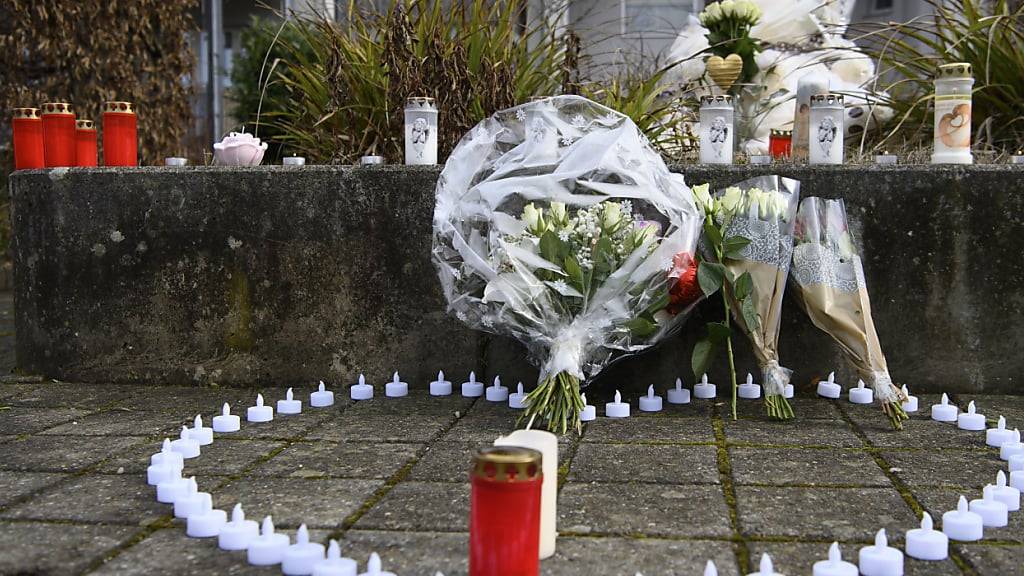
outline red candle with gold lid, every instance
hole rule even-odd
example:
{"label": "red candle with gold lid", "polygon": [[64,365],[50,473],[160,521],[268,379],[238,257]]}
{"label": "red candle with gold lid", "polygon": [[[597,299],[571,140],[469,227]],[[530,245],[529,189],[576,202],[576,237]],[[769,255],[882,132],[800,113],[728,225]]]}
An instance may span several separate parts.
{"label": "red candle with gold lid", "polygon": [[93,167],[97,166],[98,159],[97,146],[97,133],[93,121],[84,119],[76,120],[76,165],[80,167]]}
{"label": "red candle with gold lid", "polygon": [[43,126],[39,108],[14,108],[12,116],[12,124],[15,170],[45,168]]}
{"label": "red candle with gold lid", "polygon": [[772,129],[770,134],[769,143],[769,152],[774,159],[788,158],[792,152],[792,131]]}
{"label": "red candle with gold lid", "polygon": [[72,104],[61,102],[44,103],[41,108],[43,135],[44,159],[45,167],[75,167],[75,135],[76,131],[75,116]]}
{"label": "red candle with gold lid", "polygon": [[102,118],[104,166],[138,166],[137,122],[136,109],[133,103],[120,101],[108,101],[103,104]]}
{"label": "red candle with gold lid", "polygon": [[474,576],[537,576],[539,569],[539,550],[541,503],[541,489],[543,478],[541,453],[535,450],[508,446],[496,446],[481,449],[475,454],[471,478],[469,575]]}

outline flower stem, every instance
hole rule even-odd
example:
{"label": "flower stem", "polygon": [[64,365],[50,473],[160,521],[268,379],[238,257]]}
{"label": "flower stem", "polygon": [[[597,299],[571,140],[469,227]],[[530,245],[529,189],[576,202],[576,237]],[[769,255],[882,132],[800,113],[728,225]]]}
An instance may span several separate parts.
{"label": "flower stem", "polygon": [[794,418],[794,413],[791,406],[784,396],[776,394],[765,395],[765,405],[769,418],[780,420],[788,420]]}
{"label": "flower stem", "polygon": [[547,377],[532,391],[527,395],[527,411],[520,417],[519,422],[527,421],[527,427],[531,427],[535,421],[546,422],[548,429],[553,432],[563,434],[571,427],[579,433],[582,429],[580,418],[580,413],[583,407],[579,384],[579,379],[565,372],[561,372],[556,375]]}
{"label": "flower stem", "polygon": [[890,423],[895,430],[903,430],[903,421],[909,420],[909,417],[903,408],[901,402],[897,400],[898,401],[889,401],[882,405],[883,412],[888,416]]}

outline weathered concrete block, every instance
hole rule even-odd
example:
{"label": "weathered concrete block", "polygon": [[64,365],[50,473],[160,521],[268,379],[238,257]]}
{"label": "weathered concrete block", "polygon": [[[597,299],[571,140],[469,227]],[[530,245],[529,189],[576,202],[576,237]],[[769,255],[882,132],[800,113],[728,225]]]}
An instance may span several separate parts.
{"label": "weathered concrete block", "polygon": [[[73,169],[17,172],[12,178],[18,368],[74,381],[207,382],[259,384],[307,383],[322,377],[349,384],[360,371],[379,384],[397,368],[413,386],[422,388],[442,368],[458,381],[473,368],[484,378],[500,372],[506,385],[537,378],[519,343],[470,331],[446,315],[429,254],[434,186],[439,169],[396,166],[370,169],[307,166],[303,168]],[[1020,214],[1024,214],[1024,171],[1007,166],[932,167],[680,166],[689,183],[710,182],[716,187],[772,172],[802,180],[802,194],[845,198],[853,230],[861,245],[876,322],[894,377],[917,390],[1020,391],[1023,302],[1024,248]],[[613,365],[594,383],[603,388],[644,389],[649,382],[667,386],[681,373],[689,384],[689,352],[705,321],[720,314],[718,306],[700,306],[683,334],[648,352]],[[829,338],[814,328],[791,300],[786,305],[780,346],[784,364],[795,370],[794,381],[801,388],[834,369],[848,382],[850,373]],[[738,341],[738,370],[755,369],[745,342]],[[723,362],[711,375],[724,384]]]}

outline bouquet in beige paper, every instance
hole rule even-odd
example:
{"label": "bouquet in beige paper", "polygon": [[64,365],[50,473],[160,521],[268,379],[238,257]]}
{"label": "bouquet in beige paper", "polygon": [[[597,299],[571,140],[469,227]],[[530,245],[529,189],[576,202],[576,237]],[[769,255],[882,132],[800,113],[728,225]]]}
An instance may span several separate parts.
{"label": "bouquet in beige paper", "polygon": [[873,389],[875,398],[895,429],[902,429],[902,422],[908,418],[902,407],[903,393],[892,381],[873,321],[862,265],[849,230],[843,201],[809,197],[801,202],[795,225],[792,276],[801,304],[814,324],[835,340],[858,371],[860,378]]}

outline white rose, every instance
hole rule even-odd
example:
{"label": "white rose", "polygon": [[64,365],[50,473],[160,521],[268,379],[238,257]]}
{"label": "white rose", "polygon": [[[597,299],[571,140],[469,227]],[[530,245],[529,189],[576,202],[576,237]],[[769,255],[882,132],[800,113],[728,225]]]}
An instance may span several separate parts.
{"label": "white rose", "polygon": [[726,189],[724,193],[718,201],[724,215],[731,215],[735,213],[739,207],[743,198],[743,194],[740,188],[734,186]]}
{"label": "white rose", "polygon": [[532,202],[524,206],[523,219],[527,226],[528,230],[538,236],[542,235],[546,228],[543,218],[543,209],[539,209],[534,206]]}
{"label": "white rose", "polygon": [[611,230],[618,226],[622,218],[621,205],[616,202],[605,202],[602,215],[602,220],[601,224],[603,229],[607,230]]}
{"label": "white rose", "polygon": [[709,184],[706,183],[692,187],[692,193],[697,204],[707,216],[715,212],[715,200],[710,196],[709,189]]}
{"label": "white rose", "polygon": [[564,226],[568,223],[566,207],[565,203],[559,202],[551,202],[550,207],[551,219],[552,223],[560,226]]}
{"label": "white rose", "polygon": [[737,6],[734,0],[723,0],[720,4],[723,16],[728,17],[737,16],[736,10]]}
{"label": "white rose", "polygon": [[722,9],[719,4],[715,3],[707,7],[706,11],[708,23],[709,22],[713,23],[721,19],[722,15]]}

